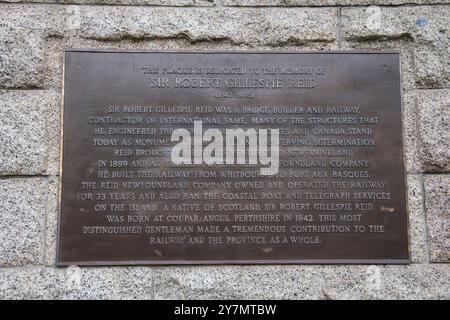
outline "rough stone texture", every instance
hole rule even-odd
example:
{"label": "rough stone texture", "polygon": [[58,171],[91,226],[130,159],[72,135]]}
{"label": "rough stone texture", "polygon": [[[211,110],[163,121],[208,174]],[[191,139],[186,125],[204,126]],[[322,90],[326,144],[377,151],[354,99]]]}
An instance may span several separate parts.
{"label": "rough stone texture", "polygon": [[429,239],[430,261],[435,262],[450,262],[450,175],[426,175],[424,183],[425,191],[425,206]]}
{"label": "rough stone texture", "polygon": [[[130,39],[137,41],[166,38],[184,38],[191,42],[214,41],[226,41],[237,44],[281,46],[291,43],[304,44],[310,42],[332,42],[336,40],[338,19],[337,9],[331,8],[309,9],[305,8],[289,9],[258,10],[229,8],[223,9],[188,8],[181,9],[167,8],[138,8],[104,7],[99,8],[81,7],[80,12],[81,21],[79,35],[84,38],[105,41],[114,41]],[[320,25],[315,21],[323,21]]]}
{"label": "rough stone texture", "polygon": [[168,6],[212,6],[217,3],[221,3],[225,6],[307,6],[332,6],[336,5],[345,6],[374,5],[391,5],[414,4],[445,4],[450,2],[447,0],[0,0],[0,2],[19,3],[55,3],[78,4],[94,4],[99,5],[103,4],[114,5],[131,5]]}
{"label": "rough stone texture", "polygon": [[[0,90],[0,105],[0,175],[25,175],[21,178],[0,177],[0,299],[27,299],[215,298],[219,299],[240,298],[304,298],[339,299],[372,298],[403,299],[426,298],[450,299],[450,264],[429,262],[450,262],[449,174],[429,175],[423,173],[450,173],[449,140],[450,135],[449,94],[449,31],[450,1],[446,0],[173,0],[59,0],[60,3],[85,5],[57,5],[55,0],[0,0],[0,2],[20,2],[12,4],[0,3]],[[404,93],[404,139],[408,186],[411,266],[279,266],[151,267],[55,268],[59,181],[60,96],[63,48],[96,48],[174,50],[234,50],[239,49],[278,50],[395,49],[401,52]],[[43,178],[27,177],[33,175],[51,175]],[[25,4],[21,2],[36,2],[41,4]],[[434,4],[421,6],[408,4]],[[106,4],[101,6],[84,4]]]}
{"label": "rough stone texture", "polygon": [[446,90],[422,90],[417,94],[418,102],[418,128],[420,147],[420,155],[424,172],[450,172],[450,89]]}
{"label": "rough stone texture", "polygon": [[0,179],[0,256],[0,266],[16,266],[30,264],[41,264],[43,256],[44,225],[47,194],[47,183],[45,178],[13,178],[9,179]]}
{"label": "rough stone texture", "polygon": [[49,107],[47,117],[47,135],[48,139],[46,142],[48,145],[48,158],[47,165],[45,173],[49,175],[55,175],[59,174],[60,168],[60,150],[61,128],[61,115],[62,105],[61,96],[60,92],[52,91],[48,93],[52,95],[51,101],[52,103]]}
{"label": "rough stone texture", "polygon": [[413,4],[440,4],[449,3],[449,0],[222,0],[223,5],[230,6],[332,6],[336,5],[345,6],[374,5],[390,5]]}
{"label": "rough stone texture", "polygon": [[25,30],[16,29],[11,31],[1,30],[0,33],[0,86],[8,88],[33,88],[42,87],[44,71],[43,66],[43,39],[38,33],[34,32],[29,33]]}
{"label": "rough stone texture", "polygon": [[422,172],[422,166],[421,159],[419,153],[419,149],[417,129],[417,109],[416,96],[415,91],[410,90],[406,91],[403,91],[403,135],[404,151],[406,171],[409,173],[418,173]]}
{"label": "rough stone texture", "polygon": [[216,0],[59,0],[58,3],[77,4],[95,4],[97,5],[101,4],[116,5],[146,5],[153,6],[151,5],[164,6],[213,6]]}
{"label": "rough stone texture", "polygon": [[[63,59],[62,51],[66,48],[80,48],[115,49],[138,50],[223,50],[276,50],[278,49],[267,45],[260,45],[256,46],[244,44],[238,45],[233,44],[228,41],[205,41],[193,43],[186,39],[167,38],[159,39],[153,39],[149,41],[135,41],[128,39],[119,40],[99,41],[91,39],[75,38],[77,39],[59,39],[53,38],[48,41],[49,48],[46,59],[48,61],[49,69],[46,81],[50,87],[61,88],[62,61]],[[291,44],[283,46],[280,50],[290,50],[294,51],[313,50],[337,50],[337,42],[308,42],[310,43],[299,45]]]}
{"label": "rough stone texture", "polygon": [[62,36],[67,28],[64,17],[61,13],[66,11],[55,6],[17,5],[12,5],[0,4],[0,87],[24,89],[42,88],[46,70],[43,57],[44,53],[45,43],[44,38],[51,36]]}
{"label": "rough stone texture", "polygon": [[59,208],[59,193],[60,181],[59,177],[52,176],[48,178],[48,191],[46,211],[45,236],[45,245],[44,264],[47,266],[54,266],[56,262],[57,235]]}
{"label": "rough stone texture", "polygon": [[233,266],[211,267],[161,267],[155,269],[155,299],[313,299],[450,299],[450,265],[429,265],[413,264],[408,266],[274,266]]}
{"label": "rough stone texture", "polygon": [[413,40],[419,40],[425,43],[431,43],[441,41],[447,42],[444,32],[447,32],[448,10],[448,6],[396,7],[385,7],[372,6],[361,8],[342,8],[343,36],[348,39],[361,40],[365,40],[369,41],[375,39],[389,38],[394,39],[409,38]]}
{"label": "rough stone texture", "polygon": [[72,4],[88,4],[103,5],[101,4],[110,5],[138,5],[161,6],[213,6],[216,0],[0,0],[0,2],[17,3],[49,3]]}
{"label": "rough stone texture", "polygon": [[448,58],[449,50],[449,6],[401,7],[383,7],[371,6],[363,8],[343,8],[341,12],[342,38],[346,41],[358,43],[383,43],[387,41],[401,41],[412,44],[412,52],[414,56],[414,75],[416,85],[421,88],[433,88],[448,87],[450,83],[450,62]]}
{"label": "rough stone texture", "polygon": [[56,171],[59,146],[59,118],[55,115],[59,113],[57,95],[49,91],[8,91],[0,90],[0,143],[1,147],[0,152],[0,174],[5,175],[29,175],[47,173]]}
{"label": "rough stone texture", "polygon": [[429,50],[430,46],[421,46],[415,50],[414,56],[415,72],[416,81],[419,87],[424,88],[433,88],[448,87],[450,83],[449,78],[449,71],[450,65],[447,58],[448,58],[450,53],[449,48],[445,49],[440,48],[433,50]]}
{"label": "rough stone texture", "polygon": [[63,36],[68,28],[64,15],[68,8],[64,6],[29,4],[8,4],[0,4],[0,9],[2,13],[0,17],[0,23],[1,31],[13,31],[18,29],[30,32],[38,31],[43,33],[44,36]]}
{"label": "rough stone texture", "polygon": [[153,271],[151,268],[137,267],[113,267],[91,268],[79,268],[75,266],[66,268],[31,267],[19,268],[0,268],[0,299],[113,299],[149,299],[153,298]]}
{"label": "rough stone texture", "polygon": [[52,3],[50,4],[56,3],[59,1],[57,0],[0,0],[0,3],[35,3]]}
{"label": "rough stone texture", "polygon": [[391,50],[398,51],[400,54],[402,75],[402,84],[405,96],[407,94],[406,89],[411,93],[416,87],[414,64],[414,43],[408,40],[402,39],[386,39],[381,41],[377,40],[369,41],[353,41],[342,40],[340,43],[339,48],[343,50],[369,50],[374,51]]}
{"label": "rough stone texture", "polygon": [[[332,8],[307,9],[303,8],[293,9],[264,9],[251,10],[204,8],[138,8],[75,6],[64,6],[66,11],[62,14],[65,18],[65,37],[52,36],[46,39],[46,49],[45,58],[48,68],[44,82],[46,86],[61,89],[62,59],[63,48],[133,49],[154,50],[229,50],[244,49],[273,50],[278,48],[285,50],[338,50],[336,39],[338,19],[337,10]],[[328,22],[320,26],[315,25],[314,18]]]}
{"label": "rough stone texture", "polygon": [[[408,175],[408,198],[410,229],[410,249],[412,262],[417,263],[426,261],[426,246],[425,219],[423,205],[422,177],[419,175]],[[46,226],[46,248],[45,261],[46,265],[51,266],[55,264],[57,226],[58,208],[59,179],[56,177],[50,177],[48,183],[48,200]]]}
{"label": "rough stone texture", "polygon": [[424,204],[423,186],[422,175],[407,175],[408,199],[409,227],[410,251],[410,255],[412,263],[422,263],[428,260],[427,256],[426,227],[424,209],[423,202]]}

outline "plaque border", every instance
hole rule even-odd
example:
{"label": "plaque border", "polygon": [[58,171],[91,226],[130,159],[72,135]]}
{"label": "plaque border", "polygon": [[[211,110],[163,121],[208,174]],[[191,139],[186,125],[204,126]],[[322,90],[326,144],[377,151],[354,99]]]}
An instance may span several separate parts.
{"label": "plaque border", "polygon": [[[101,266],[174,266],[178,265],[183,266],[190,265],[194,266],[223,265],[326,265],[407,265],[412,263],[411,251],[410,222],[407,172],[406,167],[405,141],[404,136],[405,131],[404,124],[404,97],[402,61],[401,59],[402,55],[400,50],[364,50],[366,49],[321,51],[315,50],[200,50],[168,50],[122,49],[64,48],[63,53],[61,79],[60,151],[59,160],[59,186],[58,190],[56,250],[55,261],[55,267],[67,267],[73,265],[90,267]],[[66,61],[66,54],[72,52],[101,53],[144,53],[193,54],[312,54],[393,54],[398,56],[399,66],[399,74],[401,125],[401,131],[403,172],[405,189],[405,195],[407,251],[408,259],[300,259],[278,260],[268,259],[260,260],[210,260],[138,260],[90,261],[73,261],[69,262],[60,260],[60,240],[61,236],[60,227],[62,218],[61,203],[63,188],[62,180],[64,172],[63,164],[64,144],[64,125]]]}

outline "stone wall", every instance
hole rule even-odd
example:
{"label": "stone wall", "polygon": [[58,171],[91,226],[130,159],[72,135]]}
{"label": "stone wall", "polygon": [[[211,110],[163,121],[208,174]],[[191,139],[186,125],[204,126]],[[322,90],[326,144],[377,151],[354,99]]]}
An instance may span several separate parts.
{"label": "stone wall", "polygon": [[[394,299],[431,298],[450,299],[450,71],[449,46],[450,0],[137,0],[0,0],[0,298],[48,298],[55,299],[78,298],[134,298],[145,299],[214,298],[319,299],[358,298],[383,298]],[[63,48],[181,49],[300,50],[396,49],[402,52],[404,103],[404,136],[406,157],[412,264],[405,266],[336,265],[332,266],[215,266],[55,268],[56,227],[58,210],[61,90]]]}

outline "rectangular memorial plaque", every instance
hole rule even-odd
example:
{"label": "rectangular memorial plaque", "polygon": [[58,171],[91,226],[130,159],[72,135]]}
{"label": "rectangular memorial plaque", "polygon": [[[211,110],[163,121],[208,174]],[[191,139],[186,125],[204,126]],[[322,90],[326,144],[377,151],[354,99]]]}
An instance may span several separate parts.
{"label": "rectangular memorial plaque", "polygon": [[57,265],[180,264],[318,263],[408,263],[408,227],[402,142],[401,86],[399,54],[395,52],[138,52],[83,50],[66,50],[65,55],[63,139],[61,203]]}

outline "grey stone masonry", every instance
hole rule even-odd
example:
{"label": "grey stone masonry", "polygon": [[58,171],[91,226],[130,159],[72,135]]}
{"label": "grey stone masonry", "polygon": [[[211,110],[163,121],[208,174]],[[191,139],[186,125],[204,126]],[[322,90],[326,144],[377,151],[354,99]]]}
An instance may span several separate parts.
{"label": "grey stone masonry", "polygon": [[425,178],[425,205],[429,238],[430,260],[433,262],[450,262],[450,192],[449,188],[450,184],[450,175],[427,175]]}
{"label": "grey stone masonry", "polygon": [[71,266],[67,268],[54,268],[29,266],[21,268],[0,268],[0,299],[81,299],[85,300],[94,299],[153,299],[153,271],[151,268],[139,267],[122,267],[80,268],[75,266]]}
{"label": "grey stone masonry", "polygon": [[15,3],[19,2],[26,3],[50,3],[69,4],[92,5],[116,5],[131,6],[135,5],[140,6],[182,6],[180,7],[189,6],[211,6],[215,5],[215,2],[221,0],[0,0],[0,2],[6,2]]}
{"label": "grey stone masonry", "polygon": [[162,6],[214,6],[215,2],[221,0],[58,0],[58,3],[77,4],[91,4],[100,5],[104,4],[111,5],[124,5],[128,6],[137,5]]}
{"label": "grey stone masonry", "polygon": [[[24,0],[0,0],[0,299],[199,299],[204,298],[227,299],[232,298],[315,299],[450,299],[450,101],[450,0]],[[55,268],[59,206],[60,170],[59,166],[63,75],[63,53],[65,48],[172,50],[394,50],[400,51],[403,83],[403,131],[407,186],[411,265],[342,265],[195,266]]]}
{"label": "grey stone masonry", "polygon": [[[104,7],[100,8],[82,7],[80,11],[81,26],[79,35],[84,38],[105,41],[115,41],[127,39],[142,40],[149,40],[161,38],[185,38],[191,42],[212,41],[228,41],[236,45],[244,44],[257,45],[282,46],[289,43],[304,43],[320,41],[331,42],[336,40],[337,34],[338,15],[336,9],[332,8],[308,9],[310,8],[288,9],[260,10],[225,8],[227,9],[199,8],[172,9],[164,8],[138,8]],[[319,20],[324,22],[319,25],[315,22]]]}
{"label": "grey stone masonry", "polygon": [[400,7],[383,7],[372,6],[361,8],[343,8],[341,13],[342,35],[343,40],[350,42],[368,44],[380,49],[380,43],[387,42],[398,42],[393,46],[411,52],[414,60],[414,76],[415,86],[422,88],[435,88],[448,87],[450,83],[450,64],[449,53],[450,47],[449,28],[450,24],[448,6]]}
{"label": "grey stone masonry", "polygon": [[404,147],[405,163],[406,169],[408,173],[418,173],[422,171],[422,164],[421,159],[419,153],[419,146],[417,128],[417,109],[416,92],[411,90],[405,90],[403,93],[403,132],[404,140],[403,138]]}
{"label": "grey stone masonry", "polygon": [[420,152],[421,161],[425,172],[450,172],[450,88],[443,90],[422,90],[417,94],[418,108],[418,117],[417,121],[418,125]]}
{"label": "grey stone masonry", "polygon": [[18,91],[0,90],[0,116],[1,120],[0,137],[0,174],[5,175],[29,175],[44,174],[58,171],[57,167],[59,154],[59,115],[60,101],[56,93],[49,91]]}
{"label": "grey stone masonry", "polygon": [[67,268],[31,267],[18,268],[0,268],[0,299],[127,299],[304,299],[381,299],[450,299],[449,291],[450,281],[448,274],[448,265],[428,265],[416,264],[408,266],[227,266],[205,267],[124,267],[80,268],[74,266]]}
{"label": "grey stone masonry", "polygon": [[30,178],[26,179],[18,178],[0,179],[0,266],[14,266],[30,264],[42,264],[43,259],[44,245],[45,224],[47,191],[47,182],[45,178]]}
{"label": "grey stone masonry", "polygon": [[46,70],[44,61],[45,57],[45,43],[44,38],[52,36],[62,36],[67,28],[65,24],[63,13],[66,9],[50,5],[34,5],[0,4],[0,88],[9,88],[28,89],[43,88]]}
{"label": "grey stone masonry", "polygon": [[119,7],[32,5],[3,4],[1,9],[5,14],[0,17],[0,39],[4,45],[0,47],[3,62],[0,71],[0,87],[13,88],[45,88],[46,66],[44,62],[45,38],[68,37],[106,42],[131,41],[186,40],[193,45],[204,42],[219,42],[236,46],[300,47],[306,49],[317,43],[343,42],[342,47],[375,49],[396,48],[401,50],[404,61],[404,79],[408,88],[441,88],[449,86],[449,67],[448,6],[389,7],[335,8],[211,8]]}
{"label": "grey stone masonry", "polygon": [[450,2],[447,0],[0,0],[0,2],[21,3],[53,3],[70,4],[121,5],[128,6],[137,5],[160,6],[212,6],[216,5],[233,6],[280,6],[285,7],[308,6],[314,7],[317,6],[350,6],[373,5],[387,5],[432,4],[445,4]]}
{"label": "grey stone masonry", "polygon": [[299,6],[350,6],[373,5],[392,5],[415,4],[440,4],[449,3],[449,0],[222,0],[222,3],[227,6]]}
{"label": "grey stone masonry", "polygon": [[446,265],[430,265],[414,264],[409,266],[238,266],[198,267],[161,267],[155,269],[155,299],[290,299],[432,299],[450,299],[450,267]]}

